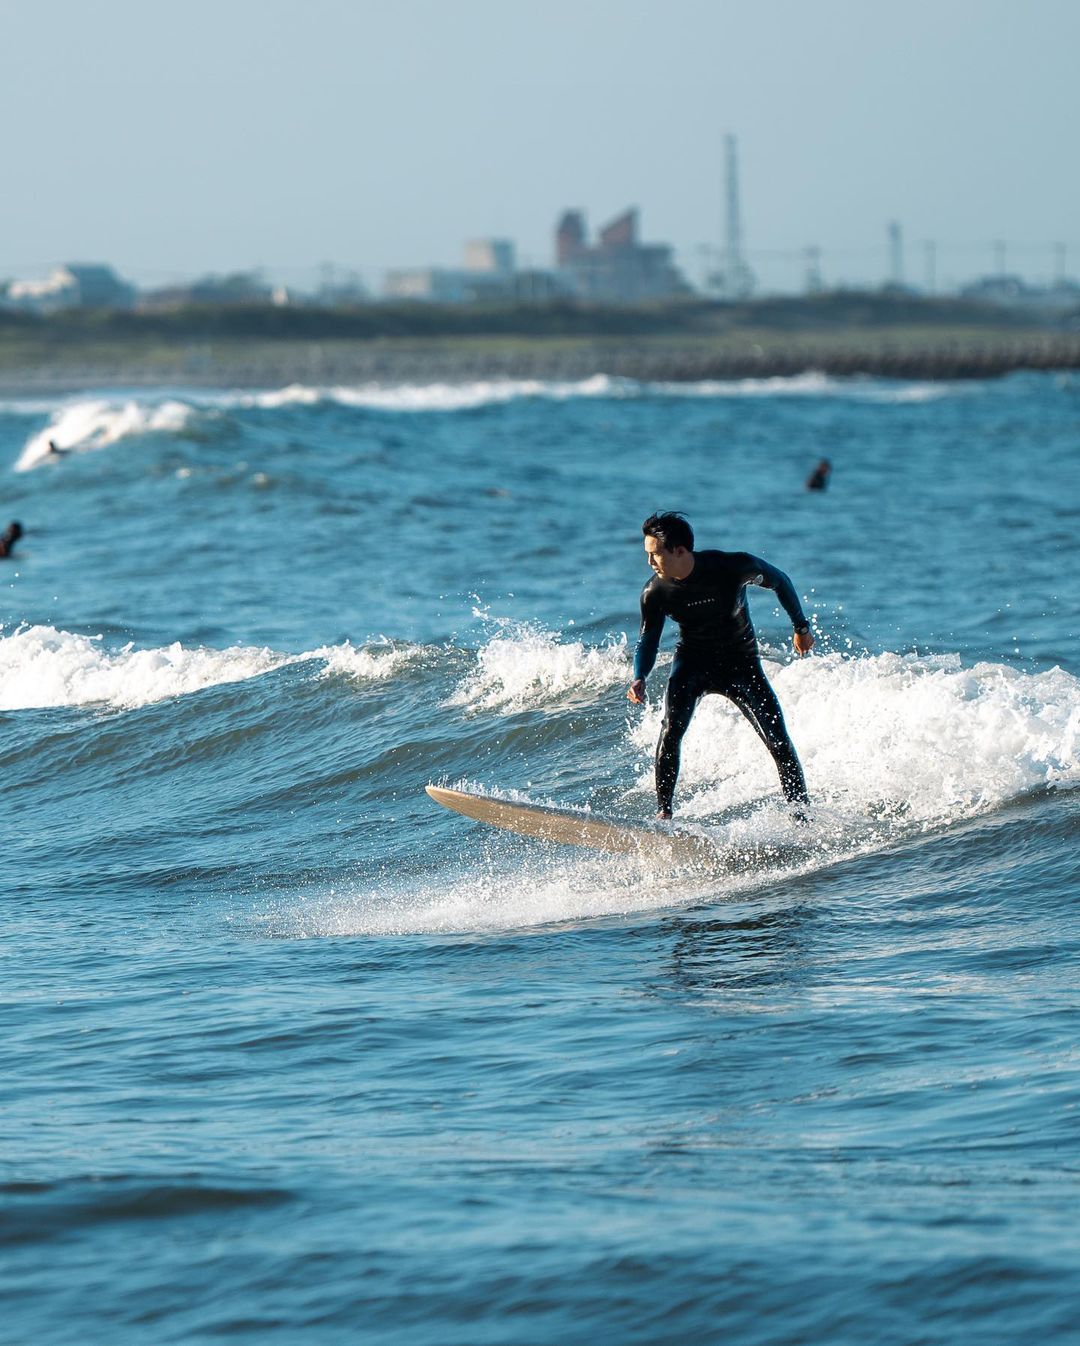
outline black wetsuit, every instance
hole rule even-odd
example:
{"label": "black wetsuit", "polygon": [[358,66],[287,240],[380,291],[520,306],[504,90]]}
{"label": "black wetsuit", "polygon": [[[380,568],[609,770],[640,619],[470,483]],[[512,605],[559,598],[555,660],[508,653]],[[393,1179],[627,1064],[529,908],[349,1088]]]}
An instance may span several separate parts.
{"label": "black wetsuit", "polygon": [[786,729],[781,708],[761,666],[756,639],[746,603],[745,588],[749,583],[774,590],[798,633],[810,628],[789,577],[772,565],[746,552],[694,551],[694,569],[684,581],[653,578],[641,592],[641,631],[634,659],[634,678],[645,679],[654,666],[664,620],[671,616],[681,629],[666,695],[664,721],[656,752],[656,787],[659,809],[670,813],[679,767],[681,742],[700,696],[710,693],[724,694],[737,705],[766,745],[776,764],[787,800],[808,800],[802,769]]}

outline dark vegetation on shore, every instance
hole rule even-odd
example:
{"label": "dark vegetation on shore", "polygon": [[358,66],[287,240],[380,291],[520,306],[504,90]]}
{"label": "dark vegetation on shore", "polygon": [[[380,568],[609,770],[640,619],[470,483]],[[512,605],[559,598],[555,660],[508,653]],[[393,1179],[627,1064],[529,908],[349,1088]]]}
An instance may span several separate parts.
{"label": "dark vegetation on shore", "polygon": [[787,375],[808,371],[929,378],[983,377],[1024,368],[1080,368],[1080,312],[1051,319],[968,300],[887,293],[837,292],[814,297],[785,297],[735,303],[690,300],[672,304],[611,307],[571,302],[487,305],[371,304],[339,309],[262,305],[194,306],[162,311],[73,310],[43,318],[0,310],[0,381],[6,386],[170,381],[208,384],[495,377],[581,378],[596,374],[665,380]]}
{"label": "dark vegetation on shore", "polygon": [[752,328],[785,333],[916,326],[995,328],[1012,331],[1040,326],[1028,313],[963,299],[841,291],[814,297],[779,297],[733,303],[693,300],[674,303],[608,306],[566,300],[542,304],[441,305],[414,302],[376,303],[337,308],[263,304],[193,305],[158,311],[73,309],[46,317],[0,311],[0,330],[6,338],[18,334],[42,342],[77,345],[89,340],[136,338],[202,340],[218,338],[295,339],[366,339],[480,336],[556,337],[721,336]]}

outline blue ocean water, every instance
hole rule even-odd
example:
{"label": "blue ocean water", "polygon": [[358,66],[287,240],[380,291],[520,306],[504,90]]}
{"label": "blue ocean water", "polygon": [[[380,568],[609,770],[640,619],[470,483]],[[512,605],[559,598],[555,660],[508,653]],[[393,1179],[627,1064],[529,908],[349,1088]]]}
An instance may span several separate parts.
{"label": "blue ocean water", "polygon": [[[6,1343],[594,1343],[1053,1343],[1074,1340],[1080,1318],[1078,997],[1080,380],[1029,375],[960,385],[802,379],[668,387],[610,381],[224,392],[122,391],[0,401],[0,524],[19,517],[27,534],[0,568],[0,749],[5,785],[3,1036],[0,1040],[0,1340]],[[663,658],[642,712],[624,701],[644,566],[639,521],[654,508],[685,508],[703,545],[755,551],[789,572],[815,621],[816,651],[798,662],[772,593],[751,596],[762,648],[815,797],[812,825],[798,830],[778,803],[774,767],[737,711],[712,697],[687,736],[676,817],[716,843],[716,864],[679,871],[500,834],[435,808],[422,788],[433,779],[638,820],[652,815],[651,764],[666,670]],[[821,455],[835,463],[829,491],[806,493],[802,480]]]}

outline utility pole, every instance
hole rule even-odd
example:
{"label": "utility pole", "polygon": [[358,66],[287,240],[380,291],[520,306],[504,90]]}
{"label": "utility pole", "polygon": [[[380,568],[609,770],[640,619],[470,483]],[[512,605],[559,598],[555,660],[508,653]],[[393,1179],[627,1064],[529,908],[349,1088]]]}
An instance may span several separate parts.
{"label": "utility pole", "polygon": [[888,225],[888,232],[890,255],[890,282],[893,286],[902,287],[904,283],[903,270],[902,236],[901,227],[898,222],[893,221]]}
{"label": "utility pole", "polygon": [[933,295],[936,291],[936,242],[928,240],[924,244],[925,266],[925,286],[928,294]]}
{"label": "utility pole", "polygon": [[1006,255],[1007,251],[1006,242],[1002,240],[998,240],[993,244],[995,261],[994,266],[995,274],[1000,278],[1006,274]]}
{"label": "utility pole", "polygon": [[824,287],[821,270],[821,248],[816,245],[810,245],[805,248],[804,254],[805,262],[805,290],[808,295],[822,294]]}
{"label": "utility pole", "polygon": [[700,258],[701,289],[704,294],[716,294],[721,277],[719,273],[717,260],[718,250],[715,244],[705,243],[696,246],[695,250]]}

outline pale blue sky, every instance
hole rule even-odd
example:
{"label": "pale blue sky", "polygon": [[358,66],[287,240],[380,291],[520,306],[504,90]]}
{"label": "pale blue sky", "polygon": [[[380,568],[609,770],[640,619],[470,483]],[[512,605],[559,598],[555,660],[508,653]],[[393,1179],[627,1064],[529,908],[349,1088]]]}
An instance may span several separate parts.
{"label": "pale blue sky", "polygon": [[923,239],[937,239],[939,282],[991,269],[993,240],[1009,241],[1008,267],[1044,279],[1052,274],[1054,241],[1069,243],[1069,272],[1080,277],[1080,76],[1080,0],[604,0],[169,0],[0,0],[0,109],[5,127],[0,228],[0,276],[35,274],[62,260],[106,260],[140,283],[256,265],[298,281],[327,259],[377,281],[384,267],[457,261],[468,236],[510,236],[526,261],[549,263],[553,224],[564,206],[581,207],[595,228],[632,203],[640,206],[646,239],[674,243],[691,274],[702,265],[699,244],[720,242],[723,210],[722,136],[739,137],[745,245],[767,279],[798,285],[802,261],[768,256],[820,244],[826,279],[881,279],[886,269],[885,224],[894,217],[904,226],[908,275],[923,279]]}

